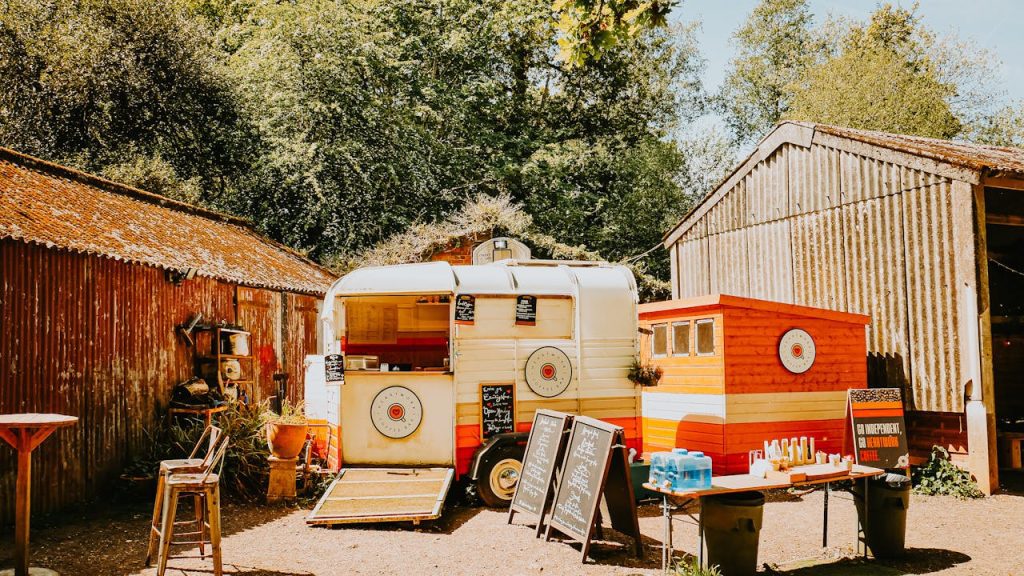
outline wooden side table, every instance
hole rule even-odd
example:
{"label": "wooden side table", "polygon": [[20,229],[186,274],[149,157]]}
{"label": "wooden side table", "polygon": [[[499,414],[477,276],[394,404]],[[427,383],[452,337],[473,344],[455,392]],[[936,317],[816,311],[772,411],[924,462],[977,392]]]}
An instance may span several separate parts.
{"label": "wooden side table", "polygon": [[[8,570],[0,572],[0,576],[29,576],[29,537],[30,515],[31,453],[37,447],[58,428],[70,426],[78,421],[78,417],[56,414],[12,414],[0,416],[0,437],[18,452],[18,470],[16,484],[15,557],[15,567],[13,571]],[[33,574],[55,574],[52,570],[32,569]]]}
{"label": "wooden side table", "polygon": [[210,408],[191,408],[173,407],[168,409],[168,414],[171,419],[175,415],[189,415],[202,416],[206,427],[212,426],[212,419],[214,414],[226,411],[228,407],[227,403],[222,405]]}

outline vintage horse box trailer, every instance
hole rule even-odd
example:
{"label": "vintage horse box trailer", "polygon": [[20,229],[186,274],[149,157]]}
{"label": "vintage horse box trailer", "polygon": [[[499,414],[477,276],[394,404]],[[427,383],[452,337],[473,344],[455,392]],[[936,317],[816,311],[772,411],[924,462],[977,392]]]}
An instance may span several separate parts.
{"label": "vintage horse box trailer", "polygon": [[[454,266],[441,262],[360,268],[341,278],[328,290],[321,313],[323,354],[337,363],[343,357],[344,381],[326,382],[307,377],[309,412],[326,420],[335,440],[331,460],[335,469],[378,467],[451,469],[456,477],[467,477],[486,503],[497,506],[510,501],[520,469],[525,437],[536,409],[544,408],[592,416],[623,427],[629,447],[641,449],[640,391],[626,376],[637,354],[637,287],[630,269],[606,263],[528,260],[508,260],[490,264]],[[310,373],[324,374],[315,361]]]}

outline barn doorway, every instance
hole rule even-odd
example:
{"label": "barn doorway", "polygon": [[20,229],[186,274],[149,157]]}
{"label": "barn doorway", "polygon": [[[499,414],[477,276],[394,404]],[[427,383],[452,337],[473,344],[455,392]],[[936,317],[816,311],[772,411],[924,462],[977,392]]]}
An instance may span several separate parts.
{"label": "barn doorway", "polygon": [[1021,469],[1021,448],[1024,444],[1024,191],[998,188],[986,188],[985,194],[989,289],[991,315],[992,359],[993,366],[998,440],[999,466],[1002,470]]}

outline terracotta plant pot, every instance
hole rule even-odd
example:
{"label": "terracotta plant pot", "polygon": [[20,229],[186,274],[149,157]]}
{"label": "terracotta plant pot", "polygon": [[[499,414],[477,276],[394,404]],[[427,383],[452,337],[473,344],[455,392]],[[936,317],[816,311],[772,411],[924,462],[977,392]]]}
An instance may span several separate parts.
{"label": "terracotta plant pot", "polygon": [[296,458],[301,451],[304,444],[307,430],[307,424],[288,424],[276,422],[266,422],[266,431],[271,453],[277,458],[286,459]]}

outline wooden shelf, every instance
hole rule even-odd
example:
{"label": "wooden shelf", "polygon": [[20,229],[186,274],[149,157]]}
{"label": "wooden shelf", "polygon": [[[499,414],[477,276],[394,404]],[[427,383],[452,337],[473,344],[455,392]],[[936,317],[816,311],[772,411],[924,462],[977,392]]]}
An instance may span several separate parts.
{"label": "wooden shelf", "polygon": [[201,356],[197,358],[201,361],[216,361],[226,359],[251,360],[250,361],[254,359],[252,355],[237,355],[221,354],[217,356]]}

